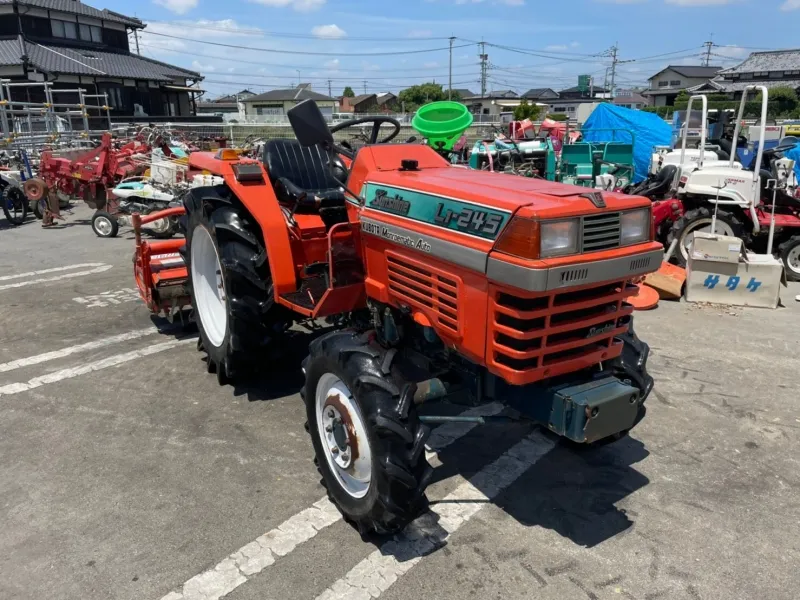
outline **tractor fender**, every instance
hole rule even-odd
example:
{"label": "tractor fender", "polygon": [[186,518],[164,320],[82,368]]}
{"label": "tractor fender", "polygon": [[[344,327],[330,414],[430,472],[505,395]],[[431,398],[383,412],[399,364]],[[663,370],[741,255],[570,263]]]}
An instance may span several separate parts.
{"label": "tractor fender", "polygon": [[[253,224],[260,227],[272,277],[275,297],[297,291],[297,280],[294,266],[296,262],[293,258],[289,234],[289,229],[279,203],[271,185],[241,185],[235,178],[226,173],[225,182],[253,220]],[[240,221],[232,220],[225,225],[234,228],[243,226]],[[264,171],[265,182],[269,180]]]}

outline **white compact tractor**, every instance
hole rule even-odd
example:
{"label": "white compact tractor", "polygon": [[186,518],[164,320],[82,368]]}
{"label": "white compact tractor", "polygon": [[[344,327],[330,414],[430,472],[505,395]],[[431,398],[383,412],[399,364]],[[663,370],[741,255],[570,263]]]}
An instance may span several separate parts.
{"label": "white compact tractor", "polygon": [[775,242],[790,278],[800,280],[800,198],[796,197],[798,184],[794,171],[794,161],[783,157],[782,153],[795,145],[794,141],[787,145],[781,144],[770,150],[764,150],[767,117],[768,91],[765,86],[748,86],[743,93],[733,137],[738,141],[745,104],[750,90],[761,91],[762,99],[758,154],[750,169],[744,169],[735,160],[735,150],[726,162],[705,160],[705,148],[701,145],[697,164],[693,167],[683,163],[675,175],[677,183],[676,197],[683,202],[684,216],[674,223],[670,239],[678,239],[676,258],[685,264],[691,242],[696,231],[711,231],[712,218],[715,222],[714,232],[742,238],[748,246],[761,253],[767,251],[770,223],[774,219]]}

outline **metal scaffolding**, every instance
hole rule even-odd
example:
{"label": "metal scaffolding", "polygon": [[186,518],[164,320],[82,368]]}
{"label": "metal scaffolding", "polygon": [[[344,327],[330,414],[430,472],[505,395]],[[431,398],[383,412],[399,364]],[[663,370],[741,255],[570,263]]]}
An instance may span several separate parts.
{"label": "metal scaffolding", "polygon": [[[13,82],[7,79],[0,79],[0,128],[2,128],[2,138],[0,146],[12,149],[24,149],[33,152],[40,150],[44,146],[75,145],[76,141],[84,140],[89,141],[93,134],[98,135],[103,131],[92,131],[89,123],[90,111],[97,111],[97,117],[105,115],[107,122],[107,131],[111,131],[112,127],[109,102],[107,94],[87,94],[84,88],[66,89],[53,89],[53,82]],[[16,88],[22,88],[29,92],[31,88],[43,88],[45,102],[31,102],[12,99],[12,91]],[[77,95],[77,103],[54,103],[54,94]],[[82,130],[73,128],[73,118],[80,118]],[[102,100],[102,105],[86,103],[88,99]]]}

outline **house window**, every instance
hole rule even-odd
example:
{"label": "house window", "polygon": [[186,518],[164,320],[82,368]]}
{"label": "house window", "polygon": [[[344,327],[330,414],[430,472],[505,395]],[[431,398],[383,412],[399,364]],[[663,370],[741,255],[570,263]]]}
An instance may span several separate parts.
{"label": "house window", "polygon": [[782,71],[775,71],[769,73],[769,77],[772,79],[780,79],[784,77],[784,72]]}
{"label": "house window", "polygon": [[669,85],[672,86],[678,87],[681,85],[681,81],[679,80],[671,80],[670,82],[669,80]]}
{"label": "house window", "polygon": [[568,112],[575,112],[575,107],[573,106],[571,106],[567,108]]}
{"label": "house window", "polygon": [[102,30],[99,26],[95,26],[84,24],[79,24],[80,40],[95,43],[102,43]]}
{"label": "house window", "polygon": [[554,113],[555,112],[563,113],[566,112],[566,107],[562,106],[555,106],[553,109]]}
{"label": "house window", "polygon": [[800,75],[800,70],[792,70],[790,71],[786,71],[785,74],[787,76],[796,76]]}
{"label": "house window", "polygon": [[58,20],[53,19],[51,23],[53,37],[72,39],[78,39],[78,35],[77,24],[74,22]]}
{"label": "house window", "polygon": [[669,85],[669,81],[660,81],[659,80],[658,85],[660,88],[668,87]]}

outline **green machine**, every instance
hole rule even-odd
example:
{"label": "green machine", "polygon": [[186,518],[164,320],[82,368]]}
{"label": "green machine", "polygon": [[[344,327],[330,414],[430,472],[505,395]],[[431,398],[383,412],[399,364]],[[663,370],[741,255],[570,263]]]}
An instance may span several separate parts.
{"label": "green machine", "polygon": [[[615,179],[614,187],[620,189],[625,187],[632,182],[634,171],[633,151],[635,143],[635,136],[632,131],[625,129],[592,129],[592,133],[604,131],[612,131],[612,140],[603,142],[578,142],[563,146],[560,157],[559,172],[557,180],[563,183],[595,188],[598,176],[613,175]],[[617,140],[618,133],[622,139]]]}
{"label": "green machine", "polygon": [[450,101],[431,102],[420,107],[412,120],[412,127],[424,137],[432,148],[441,154],[448,156],[462,151],[466,140],[461,140],[462,135],[473,122],[474,117],[463,103]]}

